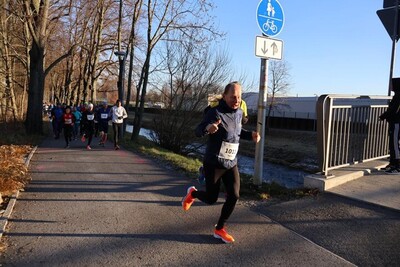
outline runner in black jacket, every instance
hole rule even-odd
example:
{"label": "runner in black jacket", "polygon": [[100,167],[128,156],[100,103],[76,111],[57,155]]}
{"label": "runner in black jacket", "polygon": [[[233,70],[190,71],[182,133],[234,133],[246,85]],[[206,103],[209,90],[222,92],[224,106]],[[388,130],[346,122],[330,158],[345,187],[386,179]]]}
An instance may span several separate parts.
{"label": "runner in black jacket", "polygon": [[388,108],[380,117],[381,120],[386,120],[389,124],[389,146],[390,158],[389,165],[385,169],[385,174],[400,174],[400,150],[399,146],[400,134],[400,78],[393,78],[392,81],[392,90],[394,91],[394,95],[392,99],[389,104]]}
{"label": "runner in black jacket", "polygon": [[239,83],[235,82],[226,85],[223,97],[218,106],[210,109],[196,129],[196,136],[201,136],[208,135],[208,139],[206,151],[203,162],[206,181],[206,191],[199,191],[193,186],[188,188],[187,193],[182,202],[183,209],[187,212],[196,198],[207,204],[213,204],[217,201],[219,193],[221,181],[224,183],[226,192],[226,200],[222,208],[220,217],[214,231],[214,237],[222,239],[226,243],[234,242],[234,238],[226,232],[224,227],[225,223],[233,211],[236,203],[239,198],[240,180],[239,172],[237,166],[237,155],[239,144],[239,139],[242,138],[257,142],[261,139],[257,132],[250,132],[242,129],[242,121],[243,111],[239,108],[241,101],[241,87]]}
{"label": "runner in black jacket", "polygon": [[95,113],[93,109],[93,105],[91,102],[88,106],[88,109],[83,113],[82,118],[83,129],[84,133],[81,140],[83,141],[84,143],[87,138],[88,142],[86,147],[89,151],[91,149],[90,145],[91,145],[92,140],[95,129],[95,125],[94,121],[95,117]]}

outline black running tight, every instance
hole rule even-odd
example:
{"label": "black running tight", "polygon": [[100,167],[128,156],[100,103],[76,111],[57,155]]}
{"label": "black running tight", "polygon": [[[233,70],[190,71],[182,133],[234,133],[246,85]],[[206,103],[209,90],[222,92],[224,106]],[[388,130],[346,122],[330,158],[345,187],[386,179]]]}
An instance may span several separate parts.
{"label": "black running tight", "polygon": [[216,229],[221,229],[232,213],[235,207],[236,203],[239,198],[240,184],[240,177],[239,172],[237,166],[230,169],[217,169],[213,166],[208,165],[204,163],[204,171],[206,179],[206,191],[194,191],[192,194],[193,197],[198,199],[205,203],[210,204],[214,204],[218,200],[219,190],[220,192],[221,179],[224,184],[226,193],[226,200],[222,208],[220,217],[217,224]]}
{"label": "black running tight", "polygon": [[64,127],[64,136],[67,147],[69,144],[69,142],[72,137],[72,134],[73,130],[72,126],[66,125]]}
{"label": "black running tight", "polygon": [[391,123],[393,122],[389,123],[389,143],[390,161],[390,165],[391,165],[397,168],[400,168],[400,149],[399,145],[400,133],[400,123]]}
{"label": "black running tight", "polygon": [[85,136],[87,139],[88,140],[87,145],[90,146],[93,138],[94,130],[91,129],[85,132]]}

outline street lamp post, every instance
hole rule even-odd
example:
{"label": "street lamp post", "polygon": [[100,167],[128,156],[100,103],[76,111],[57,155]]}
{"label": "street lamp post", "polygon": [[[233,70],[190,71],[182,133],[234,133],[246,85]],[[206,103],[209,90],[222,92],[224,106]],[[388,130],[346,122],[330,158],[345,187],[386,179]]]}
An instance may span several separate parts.
{"label": "street lamp post", "polygon": [[124,85],[125,67],[125,62],[127,54],[125,52],[121,51],[117,51],[113,53],[117,56],[118,56],[119,62],[119,76],[117,84],[118,90],[118,97],[121,101],[123,104],[124,96]]}
{"label": "street lamp post", "polygon": [[[119,62],[119,76],[117,84],[118,90],[118,98],[121,102],[122,105],[124,102],[124,87],[125,67],[125,62],[127,55],[128,54],[122,51],[117,51],[113,53],[117,56],[118,56]],[[126,122],[124,119],[123,125],[123,129],[121,135],[121,137],[123,137],[125,132],[126,126]]]}

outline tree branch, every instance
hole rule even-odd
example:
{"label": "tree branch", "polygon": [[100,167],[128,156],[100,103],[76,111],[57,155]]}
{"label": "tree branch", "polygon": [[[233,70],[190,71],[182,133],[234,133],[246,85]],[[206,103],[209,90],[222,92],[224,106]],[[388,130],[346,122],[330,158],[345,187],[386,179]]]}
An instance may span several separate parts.
{"label": "tree branch", "polygon": [[51,70],[53,68],[64,59],[72,55],[73,51],[77,45],[78,44],[76,44],[72,46],[67,53],[61,56],[49,65],[46,69],[44,73],[45,77],[47,76],[47,75]]}

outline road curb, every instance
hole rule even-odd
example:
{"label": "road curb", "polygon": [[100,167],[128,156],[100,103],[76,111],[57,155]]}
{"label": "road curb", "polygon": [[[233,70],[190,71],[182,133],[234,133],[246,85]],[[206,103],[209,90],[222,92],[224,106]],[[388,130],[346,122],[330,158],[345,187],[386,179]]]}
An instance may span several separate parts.
{"label": "road curb", "polygon": [[[4,232],[5,232],[7,224],[10,218],[18,197],[20,193],[19,189],[18,191],[11,196],[9,202],[5,211],[0,218],[0,240],[2,237]],[[25,160],[25,166],[28,167],[31,159],[33,156],[37,148],[37,146],[35,146],[31,151],[28,156]]]}

